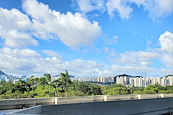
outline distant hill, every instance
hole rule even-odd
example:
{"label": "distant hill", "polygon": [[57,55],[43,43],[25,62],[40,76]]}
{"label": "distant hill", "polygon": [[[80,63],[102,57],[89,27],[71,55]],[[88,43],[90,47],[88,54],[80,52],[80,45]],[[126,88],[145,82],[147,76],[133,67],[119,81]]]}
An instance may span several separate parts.
{"label": "distant hill", "polygon": [[6,81],[8,77],[9,76],[0,70],[0,81]]}
{"label": "distant hill", "polygon": [[170,74],[165,76],[166,77],[172,76],[173,78],[173,75]]}
{"label": "distant hill", "polygon": [[0,76],[2,75],[9,76],[0,70]]}
{"label": "distant hill", "polygon": [[130,77],[143,78],[142,76],[133,76],[125,74],[120,74],[122,75],[118,75],[114,77],[129,77],[130,79]]}
{"label": "distant hill", "polygon": [[[54,77],[61,77],[61,75],[53,75],[55,76],[51,76]],[[70,78],[74,78],[76,76],[69,75]]]}

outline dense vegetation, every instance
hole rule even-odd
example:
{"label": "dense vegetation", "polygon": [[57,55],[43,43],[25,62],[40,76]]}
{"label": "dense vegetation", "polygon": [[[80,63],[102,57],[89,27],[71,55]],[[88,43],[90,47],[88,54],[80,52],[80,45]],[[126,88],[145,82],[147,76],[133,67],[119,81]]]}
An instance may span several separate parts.
{"label": "dense vegetation", "polygon": [[61,97],[80,96],[99,95],[117,95],[136,94],[146,94],[165,93],[173,93],[173,86],[168,86],[164,87],[157,84],[153,85],[150,85],[146,87],[129,87],[123,86],[119,84],[115,84],[108,86],[100,86],[94,83],[83,82],[77,81],[71,81],[69,77],[67,70],[65,73],[60,73],[61,77],[55,81],[51,81],[51,75],[49,74],[44,74],[44,77],[37,78],[37,77],[32,76],[26,81],[20,80],[14,84],[10,80],[9,82],[1,81],[0,82],[0,99],[19,98],[28,98],[47,97]]}

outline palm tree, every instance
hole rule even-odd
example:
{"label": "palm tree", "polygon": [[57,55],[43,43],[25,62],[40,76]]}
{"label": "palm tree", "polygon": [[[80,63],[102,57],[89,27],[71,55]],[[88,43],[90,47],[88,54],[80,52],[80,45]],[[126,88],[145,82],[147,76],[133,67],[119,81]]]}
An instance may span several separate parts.
{"label": "palm tree", "polygon": [[47,83],[49,86],[49,97],[50,95],[50,87],[52,83],[51,80],[51,75],[49,74],[44,74],[45,80],[46,78]]}
{"label": "palm tree", "polygon": [[64,89],[66,97],[67,97],[67,88],[72,84],[72,80],[71,82],[67,69],[65,73],[60,73],[61,77],[60,76],[61,87]]}
{"label": "palm tree", "polygon": [[15,93],[15,97],[18,98],[22,95],[21,94],[25,93],[23,92],[27,92],[30,93],[28,92],[32,90],[32,89],[30,84],[21,79],[19,79],[19,81],[13,85],[12,89],[12,93]]}
{"label": "palm tree", "polygon": [[61,90],[57,90],[59,89],[57,88],[61,86],[61,83],[59,79],[55,80],[52,82],[52,85],[55,89],[55,94],[56,98],[58,95],[58,91],[61,92]]}
{"label": "palm tree", "polygon": [[28,81],[29,85],[30,84],[33,89],[36,89],[38,85],[38,80],[40,79],[36,77],[36,78],[33,76],[31,76]]}

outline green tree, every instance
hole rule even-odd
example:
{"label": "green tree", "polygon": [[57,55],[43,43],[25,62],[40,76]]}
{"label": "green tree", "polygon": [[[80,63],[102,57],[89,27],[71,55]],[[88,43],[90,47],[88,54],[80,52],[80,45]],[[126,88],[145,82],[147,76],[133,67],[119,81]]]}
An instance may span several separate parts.
{"label": "green tree", "polygon": [[131,89],[130,89],[132,93],[130,94],[144,94],[144,87],[131,87]]}
{"label": "green tree", "polygon": [[31,85],[32,89],[33,90],[37,88],[39,79],[40,78],[32,76],[28,79],[27,83]]}
{"label": "green tree", "polygon": [[49,88],[49,96],[50,94],[50,89],[52,84],[51,79],[51,75],[49,74],[44,74],[44,76],[47,82],[46,83],[48,84]]}
{"label": "green tree", "polygon": [[128,94],[128,90],[127,87],[120,84],[115,84],[111,86],[107,86],[103,91],[104,94],[107,95],[123,95]]}
{"label": "green tree", "polygon": [[71,84],[72,86],[72,81],[71,81],[67,70],[66,69],[65,73],[60,73],[61,76],[60,77],[59,82],[60,80],[60,85],[62,89],[63,92],[63,89],[67,98],[67,94],[68,88]]}
{"label": "green tree", "polygon": [[152,94],[159,93],[159,90],[161,90],[162,86],[157,84],[153,85],[148,85],[148,86],[144,88],[144,93],[147,94]]}
{"label": "green tree", "polygon": [[56,79],[58,80],[54,80],[52,83],[53,88],[54,86],[55,92],[55,96],[57,97],[58,96],[58,92],[61,92],[60,85],[61,87],[61,83],[59,79]]}
{"label": "green tree", "polygon": [[44,77],[40,77],[38,80],[38,85],[47,85],[48,84],[46,78]]}

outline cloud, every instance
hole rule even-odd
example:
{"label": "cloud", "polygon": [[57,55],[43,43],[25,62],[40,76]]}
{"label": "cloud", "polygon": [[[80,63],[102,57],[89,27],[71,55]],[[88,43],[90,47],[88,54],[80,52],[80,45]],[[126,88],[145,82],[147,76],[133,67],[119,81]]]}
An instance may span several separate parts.
{"label": "cloud", "polygon": [[[120,74],[124,73],[132,75],[136,75],[149,76],[156,75],[156,73],[160,76],[170,74],[172,74],[173,63],[173,53],[171,48],[172,46],[172,33],[170,32],[165,32],[165,33],[161,35],[159,39],[160,41],[160,47],[155,49],[156,50],[148,51],[130,51],[118,54],[119,53],[116,53],[114,49],[109,49],[111,48],[105,47],[103,48],[105,52],[106,52],[111,56],[115,56],[117,57],[113,57],[115,61],[115,63],[108,64],[104,65],[101,64],[91,60],[77,59],[66,61],[64,61],[62,57],[59,53],[52,50],[43,50],[41,51],[47,55],[47,57],[43,56],[37,52],[33,50],[29,49],[18,49],[7,48],[5,47],[0,49],[0,68],[1,70],[5,70],[8,74],[19,75],[25,75],[29,76],[33,75],[37,76],[41,76],[45,73],[49,73],[53,75],[55,75],[65,71],[66,70],[68,70],[70,74],[79,77],[103,76],[107,76]],[[159,67],[155,69],[150,66],[154,64],[154,60],[162,61],[165,65],[166,66]]]}
{"label": "cloud", "polygon": [[161,0],[149,0],[151,1],[145,0],[145,3],[141,4],[144,6],[145,6],[145,7],[149,12],[149,16],[152,18],[157,18],[164,17],[172,13],[173,13],[173,9],[172,11],[173,8],[173,4],[172,6],[173,2],[172,0],[163,0],[165,1]]}
{"label": "cloud", "polygon": [[[125,65],[127,66],[116,65],[112,65],[111,68],[112,71],[116,71],[117,74],[124,74],[137,75],[150,76],[152,72],[153,73],[157,73],[155,69],[147,67],[135,66],[131,66]],[[146,74],[147,73],[149,74]]]}
{"label": "cloud", "polygon": [[85,18],[79,13],[72,14],[71,12],[67,12],[67,14],[61,14],[60,12],[53,10],[49,9],[49,6],[42,3],[40,3],[34,0],[25,0],[23,4],[23,8],[27,14],[31,16],[33,21],[34,27],[36,30],[36,36],[41,37],[39,38],[46,39],[53,38],[57,36],[64,44],[70,47],[78,47],[86,45],[86,46],[91,45],[92,45],[95,40],[102,34],[102,31],[100,27],[96,21],[91,22]]}
{"label": "cloud", "polygon": [[[75,76],[78,77],[85,77],[98,76],[98,74],[97,70],[99,70],[103,68],[103,65],[91,60],[86,60],[78,59],[67,61],[63,61],[62,59],[55,57],[42,57],[40,54],[33,50],[27,49],[17,49],[5,48],[1,48],[0,51],[0,70],[5,70],[7,74],[18,75],[27,75],[28,77],[32,75],[38,76],[39,77],[43,75],[45,73],[49,73],[53,75],[56,75],[65,71],[66,70],[68,70],[70,74]],[[53,56],[58,54],[57,52],[50,50],[44,50],[43,52]]]}
{"label": "cloud", "polygon": [[120,58],[116,60],[116,63],[119,63],[124,64],[129,66],[140,67],[140,66],[142,67],[146,67],[151,64],[153,63],[149,60],[155,59],[160,57],[158,56],[162,56],[160,54],[156,52],[142,51],[130,51],[128,52],[122,53],[120,54]]}
{"label": "cloud", "polygon": [[98,74],[96,77],[104,77],[113,76],[113,72],[111,70],[103,69],[105,70],[100,70],[96,69],[96,70]]}
{"label": "cloud", "polygon": [[14,57],[12,56],[19,58],[26,58],[30,57],[33,58],[31,57],[35,58],[39,58],[40,57],[40,53],[39,55],[36,51],[28,49],[15,49],[7,48],[4,48],[0,49],[1,54],[4,54],[1,56],[9,56]]}
{"label": "cloud", "polygon": [[163,54],[161,58],[163,62],[166,66],[171,68],[172,70],[173,68],[173,54],[171,54],[165,53],[167,54]]}
{"label": "cloud", "polygon": [[3,44],[6,46],[16,48],[28,47],[30,45],[38,45],[37,39],[36,41],[28,32],[32,27],[32,25],[27,15],[26,15],[22,13],[16,9],[9,10],[0,8],[0,15],[1,19],[0,22],[0,38],[4,40],[5,43]]}
{"label": "cloud", "polygon": [[75,0],[75,5],[76,3],[80,11],[82,11],[82,13],[86,14],[87,13],[95,10],[104,11],[105,9],[104,0],[77,0],[76,2]]}
{"label": "cloud", "polygon": [[107,37],[106,35],[103,39],[105,43],[106,42],[108,44],[113,44],[117,42],[118,38],[118,36],[114,36],[116,35],[112,36],[112,38],[107,38]]}
{"label": "cloud", "polygon": [[16,73],[23,74],[26,72],[27,73],[31,72],[35,66],[35,62],[36,64],[37,62],[36,60],[40,58],[40,54],[39,54],[36,52],[32,50],[28,49],[13,49],[7,48],[4,48],[0,49],[0,69],[1,69],[14,72],[16,75]]}
{"label": "cloud", "polygon": [[9,30],[5,32],[3,32],[5,33],[1,35],[4,37],[5,41],[5,46],[16,48],[20,48],[27,47],[31,45],[33,45],[37,46],[38,44],[37,40],[36,40],[29,35],[30,34],[20,32],[15,30]]}
{"label": "cloud", "polygon": [[121,18],[124,19],[128,19],[130,15],[130,13],[134,10],[132,8],[127,5],[127,3],[122,0],[108,0],[107,4],[108,14],[109,14],[111,18],[113,18],[115,14],[113,13],[116,11],[117,11]]}
{"label": "cloud", "polygon": [[31,45],[38,45],[38,41],[35,39],[45,39],[43,40],[57,39],[61,40],[63,43],[69,47],[76,48],[82,46],[88,46],[93,45],[94,41],[103,34],[101,28],[96,21],[91,22],[87,19],[85,18],[79,13],[72,14],[71,12],[67,12],[66,14],[61,14],[60,12],[53,10],[50,9],[49,6],[42,3],[40,3],[35,0],[24,0],[23,3],[22,7],[26,14],[23,13],[16,9],[7,10],[7,9],[0,8],[0,18],[1,16],[0,24],[0,39],[4,39],[4,45],[9,47],[16,48],[25,48]]}
{"label": "cloud", "polygon": [[159,38],[161,49],[162,51],[172,53],[173,51],[173,33],[172,33],[168,31],[167,30],[164,34],[160,35],[160,38]]}
{"label": "cloud", "polygon": [[5,30],[12,29],[17,29],[21,31],[26,30],[27,30],[29,25],[31,24],[30,20],[27,15],[24,14],[19,11],[20,10],[14,9],[9,10],[1,8],[0,9],[0,13],[1,19],[0,21],[1,27],[6,27],[4,28]]}
{"label": "cloud", "polygon": [[[154,75],[162,75],[172,74],[173,64],[173,33],[168,31],[167,31],[163,34],[161,34],[159,39],[160,47],[156,48],[153,48],[152,51],[129,51],[124,53],[120,53],[119,56],[119,58],[115,59],[115,63],[111,66],[112,71],[117,71],[120,75],[121,73],[132,74],[136,74],[150,76],[153,74]],[[164,66],[157,68],[161,68],[162,69],[153,68],[152,69],[150,65],[154,65],[155,60],[160,61],[158,62],[163,62]],[[147,73],[149,74],[146,74]]]}
{"label": "cloud", "polygon": [[173,33],[168,31],[167,30],[164,34],[160,35],[160,38],[159,39],[161,48],[160,49],[160,53],[162,54],[161,58],[164,64],[168,66],[169,67],[173,68]]}
{"label": "cloud", "polygon": [[108,0],[107,5],[108,13],[112,18],[114,15],[115,11],[119,13],[119,14],[122,19],[126,18],[127,19],[130,17],[130,13],[134,10],[131,5],[132,4],[136,4],[138,7],[143,6],[145,11],[146,9],[149,13],[149,17],[151,17],[153,19],[161,18],[171,14],[172,12],[173,14],[173,5],[172,7],[173,1],[171,0],[163,0],[165,1],[161,0]]}
{"label": "cloud", "polygon": [[[107,12],[112,19],[117,13],[121,18],[122,19],[127,19],[131,16],[130,15],[134,10],[132,6],[133,3],[139,7],[143,7],[145,11],[148,11],[149,13],[149,17],[153,19],[162,18],[167,16],[173,13],[173,5],[172,7],[173,1],[171,0],[78,0],[77,3],[77,5],[80,11],[81,11],[84,13],[92,12],[92,11],[96,10],[101,11],[103,12],[107,10]],[[105,7],[107,8],[104,8]]]}
{"label": "cloud", "polygon": [[113,49],[111,49],[107,47],[103,47],[104,52],[111,56],[116,56],[116,51]]}
{"label": "cloud", "polygon": [[51,57],[55,57],[61,60],[62,58],[58,53],[52,50],[42,50],[42,52]]}

